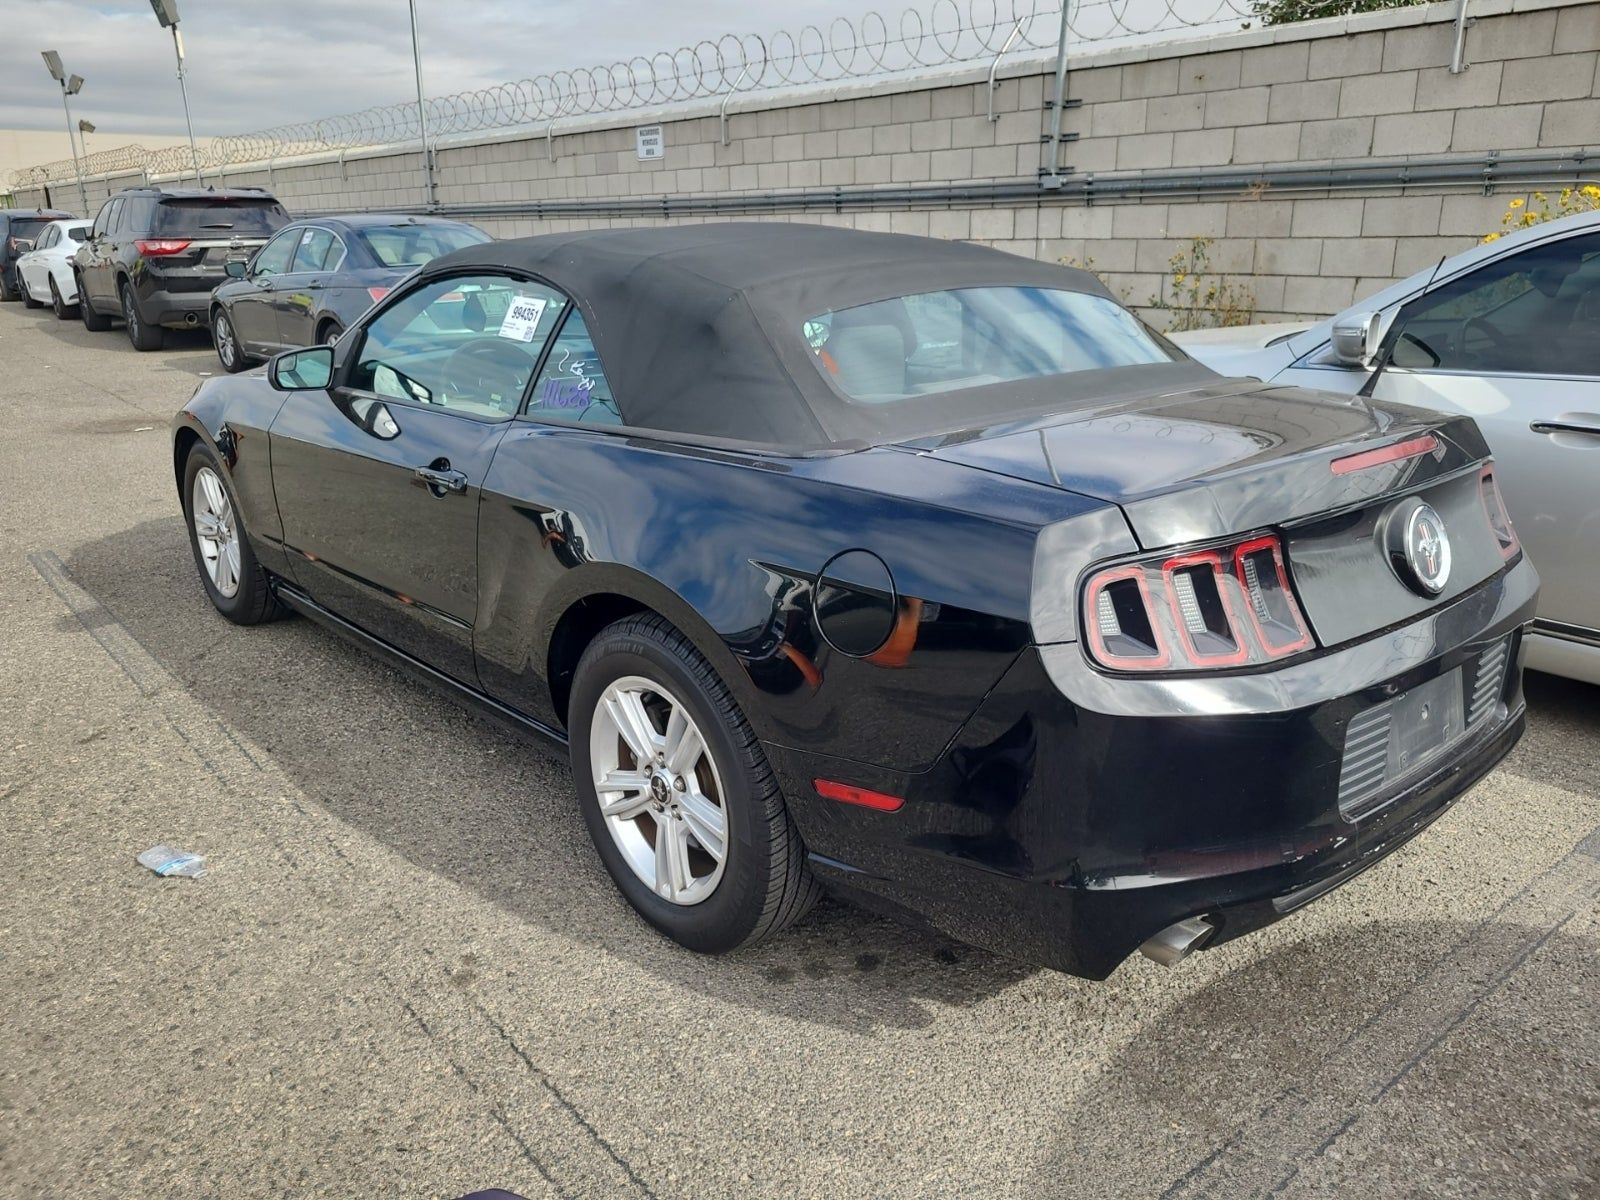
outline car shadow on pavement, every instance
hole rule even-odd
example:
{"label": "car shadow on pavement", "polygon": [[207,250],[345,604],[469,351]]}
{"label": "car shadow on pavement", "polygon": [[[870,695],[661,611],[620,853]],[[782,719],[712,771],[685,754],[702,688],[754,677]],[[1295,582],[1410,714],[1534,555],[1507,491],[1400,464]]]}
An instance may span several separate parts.
{"label": "car shadow on pavement", "polygon": [[[1491,918],[1482,922],[1396,921],[1352,923],[1296,940],[1213,978],[1150,1021],[1056,1117],[1057,1135],[1022,1194],[1032,1197],[1203,1196],[1585,1195],[1600,1179],[1600,1143],[1595,1140],[1597,1037],[1590,998],[1598,942],[1585,934]],[[1085,1160],[1101,1164],[1090,1182],[1077,1169]]]}
{"label": "car shadow on pavement", "polygon": [[461,706],[306,619],[253,628],[233,627],[211,609],[197,579],[183,523],[176,517],[144,523],[71,552],[65,568],[167,673],[221,721],[256,746],[315,804],[418,866],[494,902],[515,917],[599,946],[677,984],[736,1003],[849,1029],[927,1026],[934,1018],[930,1005],[963,1006],[978,1002],[1036,973],[1029,967],[825,899],[802,924],[762,945],[714,960],[689,954],[655,933],[628,909],[601,868],[577,810],[564,749],[514,732]]}
{"label": "car shadow on pavement", "polygon": [[140,352],[131,345],[120,322],[115,323],[109,331],[97,332],[88,331],[77,316],[65,321],[56,318],[51,307],[29,310],[16,303],[18,315],[35,320],[38,332],[49,335],[64,344],[79,347],[88,345],[100,350],[162,362],[168,368],[200,377],[223,372],[214,352],[209,330],[203,326],[192,329],[169,329],[164,331],[164,345],[160,351]]}

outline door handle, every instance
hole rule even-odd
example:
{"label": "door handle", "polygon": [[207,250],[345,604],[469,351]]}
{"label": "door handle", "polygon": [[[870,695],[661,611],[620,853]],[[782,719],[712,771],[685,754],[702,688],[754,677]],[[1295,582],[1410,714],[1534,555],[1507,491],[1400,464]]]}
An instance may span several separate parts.
{"label": "door handle", "polygon": [[434,465],[416,468],[414,472],[414,481],[420,485],[428,488],[434,495],[442,497],[452,493],[465,493],[467,486],[467,476],[461,471],[450,469],[447,460],[437,460]]}
{"label": "door handle", "polygon": [[1582,422],[1571,420],[1558,419],[1556,420],[1537,420],[1530,423],[1529,427],[1532,432],[1543,434],[1574,433],[1600,436],[1600,424]]}

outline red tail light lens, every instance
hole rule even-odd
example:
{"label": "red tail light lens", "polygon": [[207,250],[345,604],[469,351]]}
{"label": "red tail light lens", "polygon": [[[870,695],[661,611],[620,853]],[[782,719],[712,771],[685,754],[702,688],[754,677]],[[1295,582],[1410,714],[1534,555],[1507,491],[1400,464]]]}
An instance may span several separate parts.
{"label": "red tail light lens", "polygon": [[372,301],[375,303],[383,299],[392,290],[388,287],[382,286],[373,286],[366,289]]}
{"label": "red tail light lens", "polygon": [[1504,559],[1508,561],[1516,555],[1520,548],[1520,544],[1506,508],[1495,477],[1493,464],[1484,467],[1480,475],[1480,493],[1488,520]]}
{"label": "red tail light lens", "polygon": [[186,239],[135,239],[135,245],[138,253],[144,256],[151,257],[167,256],[183,252],[191,245],[191,241]]}
{"label": "red tail light lens", "polygon": [[1280,540],[1269,533],[1233,545],[1111,567],[1091,575],[1084,588],[1082,621],[1090,657],[1102,666],[1116,671],[1180,671],[1252,666],[1274,661],[1308,650],[1315,645],[1291,586]]}

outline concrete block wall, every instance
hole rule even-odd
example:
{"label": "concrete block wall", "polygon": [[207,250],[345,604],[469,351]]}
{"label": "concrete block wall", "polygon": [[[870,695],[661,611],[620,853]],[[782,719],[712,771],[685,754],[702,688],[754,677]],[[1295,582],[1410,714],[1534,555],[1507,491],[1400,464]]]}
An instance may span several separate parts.
{"label": "concrete block wall", "polygon": [[[708,218],[605,215],[616,201],[808,195],[823,203],[834,189],[880,189],[899,197],[870,211],[800,212],[774,217],[978,241],[1023,255],[1092,265],[1120,295],[1159,322],[1166,316],[1149,305],[1168,285],[1169,259],[1205,236],[1214,274],[1251,294],[1259,320],[1323,315],[1472,243],[1497,226],[1513,192],[1466,186],[1304,191],[1260,186],[1194,199],[1082,203],[1028,187],[1025,200],[1003,203],[918,202],[914,190],[941,183],[1034,182],[1043,161],[1052,60],[1039,55],[1003,64],[990,121],[986,63],[935,77],[864,81],[787,95],[738,97],[730,104],[726,146],[716,103],[558,121],[550,138],[524,130],[442,144],[436,154],[437,199],[501,236]],[[1077,177],[1115,177],[1227,166],[1356,165],[1373,160],[1600,147],[1600,4],[1593,0],[1473,0],[1466,72],[1450,73],[1456,3],[1442,3],[1185,41],[1093,51],[1072,56],[1065,129],[1079,136],[1060,153]],[[424,202],[420,153],[376,150],[228,171],[220,182],[270,187],[293,212],[419,208]],[[643,162],[635,156],[635,126],[662,124],[666,156]],[[560,217],[508,214],[502,208],[537,201],[567,204]]]}

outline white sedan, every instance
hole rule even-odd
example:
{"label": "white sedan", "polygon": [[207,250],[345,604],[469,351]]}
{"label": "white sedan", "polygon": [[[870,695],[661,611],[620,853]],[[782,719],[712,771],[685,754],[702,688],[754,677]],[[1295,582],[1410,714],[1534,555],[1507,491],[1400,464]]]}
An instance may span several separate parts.
{"label": "white sedan", "polygon": [[1543,581],[1537,618],[1526,642],[1526,666],[1600,685],[1600,211],[1535,225],[1448,258],[1320,323],[1201,331],[1173,336],[1192,356],[1225,375],[1242,376],[1470,415],[1475,418],[1494,452],[1498,480],[1516,533]]}
{"label": "white sedan", "polygon": [[72,259],[79,246],[89,239],[92,222],[87,220],[57,220],[45,225],[34,240],[34,248],[17,259],[17,271],[19,287],[25,306],[37,307],[49,302],[59,320],[74,319],[78,300],[76,280],[72,267]]}

